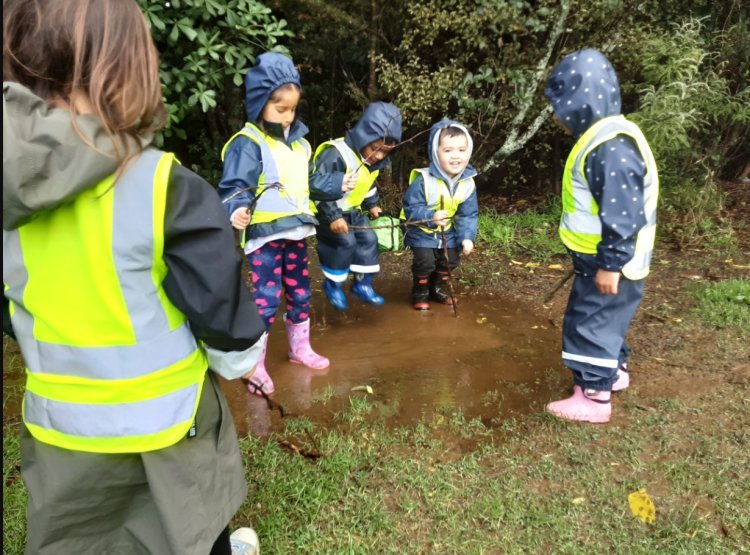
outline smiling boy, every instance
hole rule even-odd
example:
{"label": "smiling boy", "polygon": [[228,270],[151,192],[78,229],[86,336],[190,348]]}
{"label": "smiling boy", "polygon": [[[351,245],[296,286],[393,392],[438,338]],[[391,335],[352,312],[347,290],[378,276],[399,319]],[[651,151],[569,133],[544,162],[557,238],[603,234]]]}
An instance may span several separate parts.
{"label": "smiling boy", "polygon": [[444,119],[432,127],[428,144],[429,167],[412,170],[410,177],[410,184],[404,196],[402,217],[415,224],[407,227],[405,242],[413,251],[412,272],[413,276],[412,303],[415,310],[430,310],[429,300],[444,304],[452,304],[455,300],[443,289],[449,278],[449,272],[458,266],[461,254],[468,255],[473,251],[477,230],[478,205],[474,177],[478,173],[469,163],[473,147],[472,139],[467,129],[460,123]]}

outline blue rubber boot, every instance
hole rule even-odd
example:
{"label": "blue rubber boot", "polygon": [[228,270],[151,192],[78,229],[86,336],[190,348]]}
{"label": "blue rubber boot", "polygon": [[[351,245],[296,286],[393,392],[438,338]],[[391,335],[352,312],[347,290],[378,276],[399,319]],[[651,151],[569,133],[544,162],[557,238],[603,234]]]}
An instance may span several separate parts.
{"label": "blue rubber boot", "polygon": [[378,306],[384,304],[384,298],[376,293],[375,292],[372,285],[374,274],[361,274],[355,276],[354,282],[351,289],[352,293],[366,303]]}
{"label": "blue rubber boot", "polygon": [[348,305],[346,297],[341,285],[341,284],[329,279],[325,279],[323,285],[324,292],[332,306],[338,310],[344,310],[348,309]]}

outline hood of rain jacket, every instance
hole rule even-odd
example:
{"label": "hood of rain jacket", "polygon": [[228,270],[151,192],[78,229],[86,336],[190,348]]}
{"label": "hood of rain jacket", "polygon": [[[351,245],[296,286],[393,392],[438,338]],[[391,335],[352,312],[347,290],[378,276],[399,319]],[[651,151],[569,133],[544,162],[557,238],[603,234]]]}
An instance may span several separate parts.
{"label": "hood of rain jacket", "polygon": [[612,65],[602,53],[593,49],[585,49],[569,54],[553,69],[544,92],[552,104],[553,110],[560,120],[573,134],[576,138],[581,136],[592,124],[606,117],[621,114],[621,99],[619,83]]}
{"label": "hood of rain jacket", "polygon": [[296,84],[301,90],[301,83],[300,76],[291,59],[277,52],[267,52],[258,56],[255,66],[248,71],[245,80],[245,106],[247,117],[247,121],[257,123],[264,106],[274,90],[287,83]]}
{"label": "hood of rain jacket", "polygon": [[76,116],[81,131],[98,150],[93,149],[83,141],[73,128],[69,110],[50,108],[46,102],[18,83],[3,82],[3,227],[7,230],[15,229],[31,220],[37,212],[53,208],[93,186],[116,171],[118,165],[115,157],[103,153],[113,152],[113,144],[100,122],[94,116]]}
{"label": "hood of rain jacket", "polygon": [[468,150],[468,157],[470,161],[473,150],[473,141],[466,127],[458,122],[446,119],[438,122],[432,126],[429,136],[428,147],[429,170],[431,174],[442,179],[451,187],[460,180],[476,176],[477,172],[474,167],[468,164],[462,173],[454,178],[451,178],[444,173],[438,162],[438,152],[440,135],[440,131],[447,127],[454,127],[461,130],[467,136]]}
{"label": "hood of rain jacket", "polygon": [[[384,140],[388,143],[397,143],[401,141],[402,131],[402,122],[400,110],[394,104],[378,101],[368,105],[357,123],[345,133],[345,139],[349,146],[359,154],[369,144],[378,140]],[[387,159],[370,167],[370,171],[380,169],[387,164]]]}

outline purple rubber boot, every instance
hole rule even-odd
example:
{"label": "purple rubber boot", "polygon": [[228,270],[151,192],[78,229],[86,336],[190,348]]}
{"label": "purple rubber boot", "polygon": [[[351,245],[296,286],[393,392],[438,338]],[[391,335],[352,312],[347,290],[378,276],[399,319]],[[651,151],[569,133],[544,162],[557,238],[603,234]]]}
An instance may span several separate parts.
{"label": "purple rubber boot", "polygon": [[301,364],[310,368],[318,370],[327,368],[330,364],[329,359],[320,355],[313,351],[309,341],[310,327],[310,319],[306,320],[297,324],[290,322],[285,318],[285,323],[290,345],[289,354],[289,360],[294,363]]}
{"label": "purple rubber boot", "polygon": [[595,423],[607,423],[610,419],[612,410],[610,401],[611,395],[609,391],[600,391],[588,389],[584,392],[580,386],[575,384],[572,397],[551,403],[546,406],[546,411],[561,419]]}

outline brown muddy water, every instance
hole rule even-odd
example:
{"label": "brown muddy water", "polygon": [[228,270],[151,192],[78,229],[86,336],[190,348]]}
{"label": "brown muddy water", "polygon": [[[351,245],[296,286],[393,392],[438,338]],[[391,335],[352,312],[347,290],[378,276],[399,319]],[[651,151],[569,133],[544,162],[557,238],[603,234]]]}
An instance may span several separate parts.
{"label": "brown muddy water", "polygon": [[[499,426],[505,418],[540,411],[551,396],[559,396],[560,383],[569,380],[560,362],[560,331],[539,307],[532,307],[503,297],[497,293],[483,296],[459,293],[458,317],[454,317],[452,307],[434,304],[429,312],[414,312],[409,303],[409,282],[391,277],[382,277],[376,281],[377,291],[386,297],[385,306],[374,308],[350,297],[350,310],[342,313],[331,308],[318,286],[314,284],[311,338],[313,347],[332,361],[330,367],[321,372],[288,362],[286,333],[280,317],[272,328],[266,364],[277,388],[271,398],[294,416],[303,417],[323,427],[336,425],[335,416],[350,405],[350,398],[366,397],[372,407],[367,416],[370,420],[383,420],[388,427],[408,425],[459,409],[468,418],[478,418],[491,427]],[[263,436],[284,429],[284,422],[278,410],[271,410],[263,398],[248,394],[242,382],[222,382],[239,435],[253,434]],[[3,405],[4,421],[14,420],[19,417],[24,378],[17,343],[6,340],[4,344]]]}
{"label": "brown muddy water", "polygon": [[[496,426],[509,416],[539,411],[550,398],[550,385],[555,385],[564,374],[560,360],[560,331],[541,310],[495,295],[481,296],[459,294],[458,317],[454,316],[452,307],[434,304],[429,312],[414,311],[409,304],[410,283],[392,278],[379,278],[375,288],[387,299],[383,307],[367,306],[350,296],[348,312],[339,312],[330,307],[319,289],[313,291],[311,342],[315,350],[332,361],[326,370],[311,370],[288,361],[286,332],[280,318],[271,330],[266,366],[277,388],[272,398],[287,411],[325,426],[334,425],[334,415],[349,406],[351,397],[366,397],[373,406],[367,417],[373,420],[382,419],[390,427],[412,424],[445,412],[460,409],[467,418],[479,418],[488,426]],[[228,398],[239,434],[263,435],[283,429],[284,423],[278,410],[271,410],[263,398],[248,394],[241,382],[223,382],[222,387]]]}

